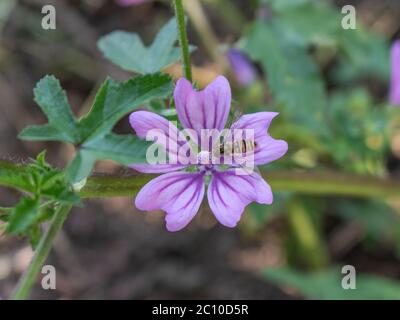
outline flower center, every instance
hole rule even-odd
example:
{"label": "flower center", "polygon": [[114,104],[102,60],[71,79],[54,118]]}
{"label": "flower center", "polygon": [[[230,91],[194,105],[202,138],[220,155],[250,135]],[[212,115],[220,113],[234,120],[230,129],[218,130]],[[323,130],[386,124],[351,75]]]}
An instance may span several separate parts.
{"label": "flower center", "polygon": [[210,165],[211,163],[211,153],[208,151],[201,151],[197,156],[197,160],[198,164],[203,165]]}

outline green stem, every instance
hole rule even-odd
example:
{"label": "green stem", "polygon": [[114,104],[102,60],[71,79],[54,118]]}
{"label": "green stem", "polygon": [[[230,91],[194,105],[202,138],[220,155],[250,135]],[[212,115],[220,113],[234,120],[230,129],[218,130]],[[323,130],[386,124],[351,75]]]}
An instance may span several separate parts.
{"label": "green stem", "polygon": [[325,244],[318,231],[318,226],[312,219],[309,211],[301,200],[295,196],[289,200],[288,207],[288,213],[287,218],[295,238],[294,244],[293,256],[304,263],[305,262],[310,267],[314,269],[320,269],[324,267],[328,264],[328,255]]}
{"label": "green stem", "polygon": [[[328,195],[347,196],[367,198],[400,198],[400,182],[398,181],[376,177],[369,177],[351,174],[346,174],[335,172],[295,172],[287,170],[279,170],[269,171],[261,170],[262,174],[265,179],[271,186],[274,191],[279,191],[292,192],[301,194]],[[146,183],[155,177],[151,175],[137,174],[130,176],[100,175],[88,178],[87,184],[81,191],[81,196],[85,198],[99,198],[125,196],[135,196],[145,183]]]}
{"label": "green stem", "polygon": [[[262,169],[261,171],[264,178],[270,184],[274,191],[284,191],[302,194],[327,195],[332,195],[371,198],[395,198],[400,199],[400,181],[392,179],[328,171],[311,171],[276,170],[270,171]],[[89,177],[85,186],[81,191],[80,195],[85,198],[99,198],[114,197],[133,196],[149,181],[154,178],[154,175],[142,174],[136,174],[128,176],[124,175],[118,175],[102,174]],[[0,185],[17,189],[26,192],[32,192],[30,184],[26,183],[26,174],[25,166],[6,161],[0,161]]]}
{"label": "green stem", "polygon": [[181,49],[182,60],[183,66],[183,73],[186,79],[192,82],[192,74],[190,60],[190,56],[189,47],[186,30],[185,16],[183,7],[182,0],[174,0],[175,13],[178,29],[179,37],[179,41]]}
{"label": "green stem", "polygon": [[54,217],[50,226],[46,233],[42,237],[38,245],[29,267],[19,280],[17,286],[12,294],[11,299],[16,300],[22,300],[28,298],[30,292],[32,287],[35,282],[40,271],[44,263],[45,262],[53,244],[55,238],[62,226],[71,208],[70,204],[69,205],[61,206],[56,210]]}

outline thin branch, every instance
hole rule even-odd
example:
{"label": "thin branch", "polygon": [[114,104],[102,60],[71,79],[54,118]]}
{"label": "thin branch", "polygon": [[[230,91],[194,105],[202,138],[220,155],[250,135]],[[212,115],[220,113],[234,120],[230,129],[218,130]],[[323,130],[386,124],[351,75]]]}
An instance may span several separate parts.
{"label": "thin branch", "polygon": [[53,244],[55,238],[62,226],[69,213],[71,207],[69,204],[64,206],[60,206],[55,213],[54,217],[50,226],[46,233],[42,237],[35,251],[35,253],[30,264],[28,268],[22,276],[19,281],[13,293],[12,294],[11,299],[16,300],[22,300],[28,298],[32,287],[35,282],[42,267],[47,258]]}
{"label": "thin branch", "polygon": [[174,3],[175,12],[178,30],[179,36],[179,41],[181,49],[182,60],[183,66],[183,73],[186,79],[192,82],[192,74],[190,60],[190,56],[189,47],[186,30],[186,24],[184,10],[182,0],[175,0]]}

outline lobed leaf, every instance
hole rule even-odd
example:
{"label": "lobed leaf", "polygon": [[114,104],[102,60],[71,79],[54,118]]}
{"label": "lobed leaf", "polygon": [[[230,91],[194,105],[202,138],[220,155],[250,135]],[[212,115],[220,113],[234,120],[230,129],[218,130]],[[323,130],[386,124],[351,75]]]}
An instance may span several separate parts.
{"label": "lobed leaf", "polygon": [[22,132],[19,137],[26,140],[47,140],[66,141],[72,143],[77,143],[79,140],[78,124],[69,105],[65,91],[61,87],[59,81],[53,76],[46,76],[38,82],[34,91],[34,99],[48,119],[48,125],[29,127]]}
{"label": "lobed leaf", "polygon": [[[140,141],[132,136],[118,136],[110,133],[116,122],[139,106],[156,99],[163,99],[171,94],[173,88],[170,76],[161,74],[139,76],[122,83],[117,83],[109,77],[104,83],[97,94],[92,107],[87,115],[76,121],[70,109],[64,92],[55,78],[47,76],[40,81],[35,91],[36,100],[49,119],[49,123],[41,126],[31,126],[21,132],[20,138],[28,140],[52,140],[68,142],[78,146],[78,151],[74,159],[68,166],[66,173],[67,178],[72,182],[78,182],[89,175],[96,161],[102,159],[110,159],[125,164],[144,162],[146,142]],[[67,202],[73,199],[73,195],[63,192],[63,186],[57,188],[53,185],[53,190],[44,187],[42,191],[45,196]],[[39,176],[33,174],[30,179],[49,179],[45,172],[41,172]],[[18,177],[11,177],[15,183]],[[54,93],[48,92],[52,90],[56,91]],[[26,180],[20,182],[26,184]]]}
{"label": "lobed leaf", "polygon": [[136,33],[131,33],[123,31],[115,31],[101,38],[98,42],[98,46],[104,56],[123,69],[141,74],[146,74],[158,72],[169,65],[179,60],[180,54],[179,48],[175,46],[178,36],[176,22],[174,17],[165,24],[156,37],[150,47],[145,47],[140,38]]}

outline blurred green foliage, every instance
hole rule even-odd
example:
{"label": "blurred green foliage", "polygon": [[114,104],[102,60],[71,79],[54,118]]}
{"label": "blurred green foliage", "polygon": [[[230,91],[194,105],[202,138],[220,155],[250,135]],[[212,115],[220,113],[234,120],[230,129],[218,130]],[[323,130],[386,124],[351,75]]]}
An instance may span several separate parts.
{"label": "blurred green foliage", "polygon": [[39,240],[41,235],[41,225],[53,217],[55,207],[62,204],[81,205],[79,196],[71,190],[71,188],[62,171],[52,168],[45,160],[45,152],[41,152],[36,159],[32,159],[28,165],[24,166],[8,168],[5,164],[0,170],[0,183],[22,190],[28,191],[13,208],[1,208],[1,219],[5,224],[7,233],[21,236],[26,235],[29,239],[32,246],[35,247]]}
{"label": "blurred green foliage", "polygon": [[[387,176],[387,158],[390,153],[391,130],[399,126],[399,109],[391,108],[381,94],[377,95],[376,87],[387,88],[390,73],[389,56],[390,42],[382,36],[366,30],[358,18],[356,30],[344,30],[341,24],[343,14],[328,1],[298,0],[259,0],[259,8],[262,13],[249,27],[238,44],[262,70],[264,87],[269,92],[252,100],[251,111],[265,109],[265,96],[270,100],[269,104],[281,114],[271,128],[273,133],[289,141],[289,155],[274,166],[285,166],[293,169],[336,170],[365,175]],[[285,240],[288,269],[267,270],[265,274],[268,279],[294,287],[309,297],[342,299],[381,298],[400,298],[400,285],[369,275],[357,276],[358,290],[343,290],[340,285],[342,276],[339,270],[329,268],[330,260],[326,239],[326,218],[329,213],[341,222],[354,221],[366,232],[360,241],[370,246],[383,240],[400,256],[400,220],[399,210],[380,199],[372,200],[300,197],[286,193],[283,201],[277,196],[273,206],[268,208],[255,205],[248,207],[252,218],[248,220],[254,230],[260,230],[277,214],[286,217],[289,233]],[[310,274],[294,271],[300,266],[309,270]],[[248,88],[242,99],[248,101]],[[375,92],[371,92],[371,83],[375,83]],[[259,82],[252,87],[259,87]]]}
{"label": "blurred green foliage", "polygon": [[374,299],[400,299],[400,284],[385,278],[366,274],[356,274],[356,289],[343,289],[342,284],[342,278],[347,274],[342,274],[340,268],[330,268],[326,270],[310,273],[296,271],[295,269],[280,267],[282,268],[272,268],[268,269],[263,272],[264,277],[271,281],[295,288],[302,294],[310,298],[319,299],[351,300]]}
{"label": "blurred green foliage", "polygon": [[178,38],[178,32],[175,18],[172,18],[160,31],[151,46],[146,48],[138,35],[134,33],[130,33],[123,31],[115,31],[110,34],[103,37],[98,41],[98,46],[105,56],[123,69],[141,74],[145,74],[157,72],[163,68],[179,60],[180,56],[180,48],[175,46]]}

